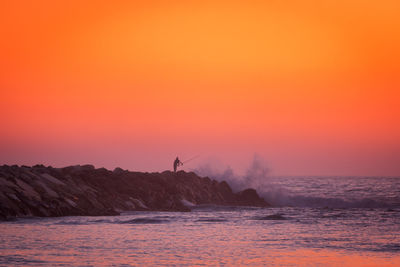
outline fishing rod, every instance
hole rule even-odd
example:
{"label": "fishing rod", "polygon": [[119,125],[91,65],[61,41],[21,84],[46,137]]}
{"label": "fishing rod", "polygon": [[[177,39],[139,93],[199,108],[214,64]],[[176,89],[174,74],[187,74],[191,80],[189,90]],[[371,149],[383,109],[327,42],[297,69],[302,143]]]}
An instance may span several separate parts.
{"label": "fishing rod", "polygon": [[201,155],[197,155],[189,159],[182,162],[182,164],[193,160],[199,157]]}

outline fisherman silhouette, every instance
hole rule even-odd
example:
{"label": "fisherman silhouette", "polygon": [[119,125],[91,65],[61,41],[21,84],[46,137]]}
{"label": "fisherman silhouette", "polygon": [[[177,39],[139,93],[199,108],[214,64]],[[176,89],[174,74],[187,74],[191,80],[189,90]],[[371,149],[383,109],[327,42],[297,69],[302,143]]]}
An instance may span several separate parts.
{"label": "fisherman silhouette", "polygon": [[177,156],[176,159],[175,159],[173,164],[174,170],[175,173],[176,171],[178,166],[183,165],[183,164],[179,159]]}

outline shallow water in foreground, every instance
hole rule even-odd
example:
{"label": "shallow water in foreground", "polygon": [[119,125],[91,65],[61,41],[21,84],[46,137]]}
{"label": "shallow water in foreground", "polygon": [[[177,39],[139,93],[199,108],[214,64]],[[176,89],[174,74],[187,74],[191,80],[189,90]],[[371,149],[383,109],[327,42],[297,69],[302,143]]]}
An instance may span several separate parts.
{"label": "shallow water in foreground", "polygon": [[[385,193],[375,194],[377,180],[370,181],[370,186],[365,186],[366,180],[354,180],[348,189],[351,194],[342,194],[343,190],[332,190],[331,186],[349,183],[349,179],[339,181],[325,180],[297,180],[298,186],[294,187],[295,181],[291,179],[290,186],[285,187],[285,201],[291,200],[290,206],[281,202],[281,206],[272,208],[198,207],[189,213],[161,212],[132,212],[120,216],[98,217],[27,218],[0,223],[0,266],[73,266],[188,265],[280,265],[289,266],[294,265],[361,266],[400,266],[400,226],[399,179],[380,180],[379,186],[385,185]],[[312,181],[314,190],[300,190],[306,185],[310,186]]]}
{"label": "shallow water in foreground", "polygon": [[205,264],[210,265],[221,264],[236,265],[240,264],[279,265],[304,264],[315,263],[337,265],[367,264],[380,265],[385,264],[400,265],[400,210],[354,210],[298,208],[244,209],[220,210],[214,208],[187,213],[141,212],[128,215],[109,217],[78,217],[21,219],[13,222],[0,223],[1,243],[0,264],[32,266],[63,265],[120,265]]}

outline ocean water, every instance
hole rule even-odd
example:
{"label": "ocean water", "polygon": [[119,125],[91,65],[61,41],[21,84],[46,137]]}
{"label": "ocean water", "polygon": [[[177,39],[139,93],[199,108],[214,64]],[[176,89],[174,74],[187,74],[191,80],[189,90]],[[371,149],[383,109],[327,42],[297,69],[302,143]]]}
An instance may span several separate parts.
{"label": "ocean water", "polygon": [[238,266],[242,265],[265,266],[400,266],[400,177],[276,177],[271,179],[258,190],[274,207],[266,208],[199,206],[189,213],[169,212],[129,212],[119,216],[95,217],[24,218],[0,223],[0,266],[108,266],[217,265]]}

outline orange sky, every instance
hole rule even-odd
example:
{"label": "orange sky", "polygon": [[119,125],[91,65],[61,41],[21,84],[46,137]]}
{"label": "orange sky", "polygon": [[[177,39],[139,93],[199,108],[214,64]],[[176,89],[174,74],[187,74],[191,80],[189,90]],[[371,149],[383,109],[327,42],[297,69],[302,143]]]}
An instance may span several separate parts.
{"label": "orange sky", "polygon": [[[160,171],[171,167],[173,158],[178,154],[184,159],[200,153],[203,160],[212,157],[241,170],[246,166],[255,151],[263,157],[274,174],[311,175],[400,175],[400,32],[399,1],[143,1],[16,1],[3,2],[0,12],[0,164],[43,164],[57,166],[88,163],[109,168],[119,166],[133,170]],[[197,166],[195,161],[188,168]]]}

